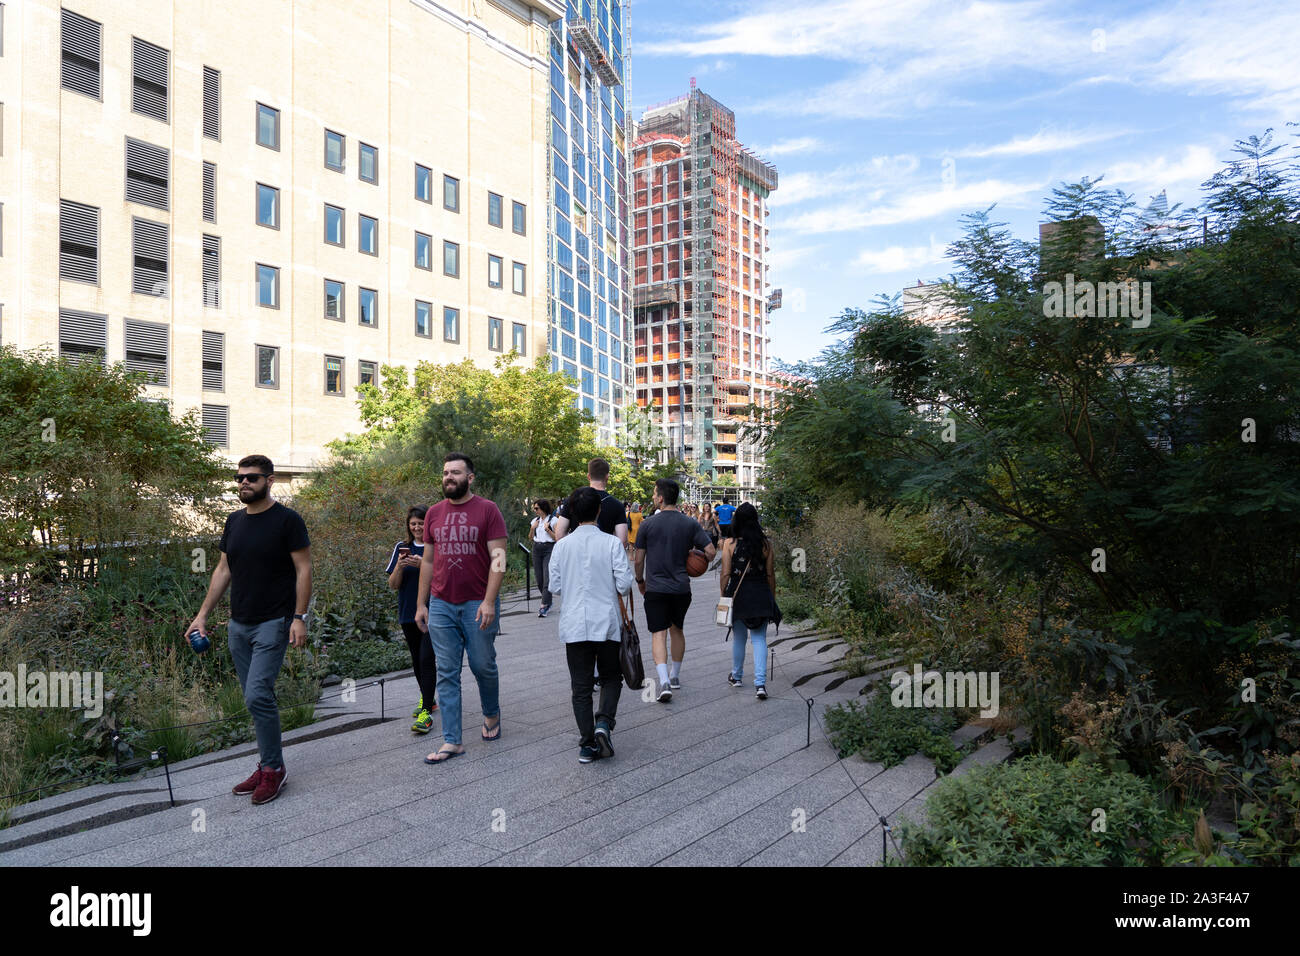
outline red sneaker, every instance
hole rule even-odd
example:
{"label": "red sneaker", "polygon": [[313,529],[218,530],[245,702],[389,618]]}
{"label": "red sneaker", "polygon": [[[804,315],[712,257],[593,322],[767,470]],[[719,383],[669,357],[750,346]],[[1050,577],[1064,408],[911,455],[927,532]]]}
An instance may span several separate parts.
{"label": "red sneaker", "polygon": [[243,796],[253,794],[257,788],[261,781],[263,773],[262,767],[259,761],[257,768],[251,776],[242,782],[236,785],[232,790],[233,794]]}
{"label": "red sneaker", "polygon": [[252,797],[252,804],[262,804],[272,801],[280,794],[287,777],[287,770],[283,767],[277,770],[262,769],[260,781]]}

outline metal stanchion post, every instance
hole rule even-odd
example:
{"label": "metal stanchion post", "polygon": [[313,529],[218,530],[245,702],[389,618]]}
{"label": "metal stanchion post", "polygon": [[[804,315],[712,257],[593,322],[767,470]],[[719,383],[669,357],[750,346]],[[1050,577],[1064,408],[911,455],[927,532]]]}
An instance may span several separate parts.
{"label": "metal stanchion post", "polygon": [[531,589],[532,551],[521,542],[517,542],[518,546],[525,554],[525,577],[526,581],[525,594],[525,611],[530,611]]}
{"label": "metal stanchion post", "polygon": [[160,759],[164,762],[164,767],[169,793],[169,801],[171,806],[175,807],[174,795],[170,778],[170,774],[166,748],[163,745],[151,754],[152,758],[156,760]]}
{"label": "metal stanchion post", "polygon": [[810,698],[806,701],[807,705],[807,741],[805,746],[805,750],[811,743],[811,733],[812,711],[815,699]]}
{"label": "metal stanchion post", "polygon": [[385,678],[380,678],[379,683],[381,690],[381,723],[385,720]]}
{"label": "metal stanchion post", "polygon": [[882,814],[879,818],[882,828],[882,864],[887,861],[887,841],[888,835],[891,830],[886,819]]}

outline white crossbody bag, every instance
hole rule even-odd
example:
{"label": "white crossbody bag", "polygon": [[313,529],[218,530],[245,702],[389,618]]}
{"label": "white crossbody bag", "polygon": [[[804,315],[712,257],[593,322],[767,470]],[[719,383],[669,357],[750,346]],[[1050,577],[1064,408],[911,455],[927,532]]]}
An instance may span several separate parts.
{"label": "white crossbody bag", "polygon": [[752,562],[747,562],[746,568],[738,582],[732,597],[720,597],[716,606],[715,621],[718,626],[728,628],[732,627],[732,617],[734,598],[734,593],[738,592]]}

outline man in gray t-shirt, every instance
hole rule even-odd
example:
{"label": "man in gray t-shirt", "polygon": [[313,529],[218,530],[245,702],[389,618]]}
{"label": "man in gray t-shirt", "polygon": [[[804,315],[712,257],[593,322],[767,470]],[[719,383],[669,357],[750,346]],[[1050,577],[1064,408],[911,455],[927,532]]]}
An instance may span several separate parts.
{"label": "man in gray t-shirt", "polygon": [[[635,576],[644,599],[647,627],[652,633],[652,648],[660,685],[658,700],[666,703],[672,699],[672,690],[681,687],[679,676],[685,648],[683,625],[691,600],[690,578],[686,570],[686,558],[692,547],[702,550],[710,562],[716,554],[716,549],[701,524],[676,509],[680,488],[672,479],[661,479],[655,484],[654,503],[660,510],[642,522],[637,534],[635,556]],[[668,637],[671,632],[672,658],[671,673],[668,664]]]}

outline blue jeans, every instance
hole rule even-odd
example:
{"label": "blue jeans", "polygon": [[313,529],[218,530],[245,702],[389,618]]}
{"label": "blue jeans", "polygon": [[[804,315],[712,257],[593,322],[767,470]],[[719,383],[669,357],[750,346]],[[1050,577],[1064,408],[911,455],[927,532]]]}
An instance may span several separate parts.
{"label": "blue jeans", "polygon": [[732,627],[733,643],[733,663],[732,674],[738,679],[743,678],[746,638],[752,641],[753,648],[755,679],[755,686],[766,685],[768,656],[766,638],[767,624],[756,630],[749,630],[742,620],[733,617]]}
{"label": "blue jeans", "polygon": [[495,600],[496,616],[487,630],[479,629],[475,618],[481,601],[469,601],[456,605],[431,596],[429,604],[429,631],[437,662],[437,697],[440,708],[444,742],[454,745],[461,745],[461,672],[463,657],[468,656],[470,669],[478,684],[482,713],[485,718],[499,716],[499,683],[494,641],[499,630],[500,600]]}
{"label": "blue jeans", "polygon": [[254,624],[244,624],[231,620],[228,626],[228,645],[244,695],[246,706],[252,717],[262,766],[268,769],[283,768],[281,741],[281,723],[274,687],[289,644],[289,634],[292,617],[274,619]]}

